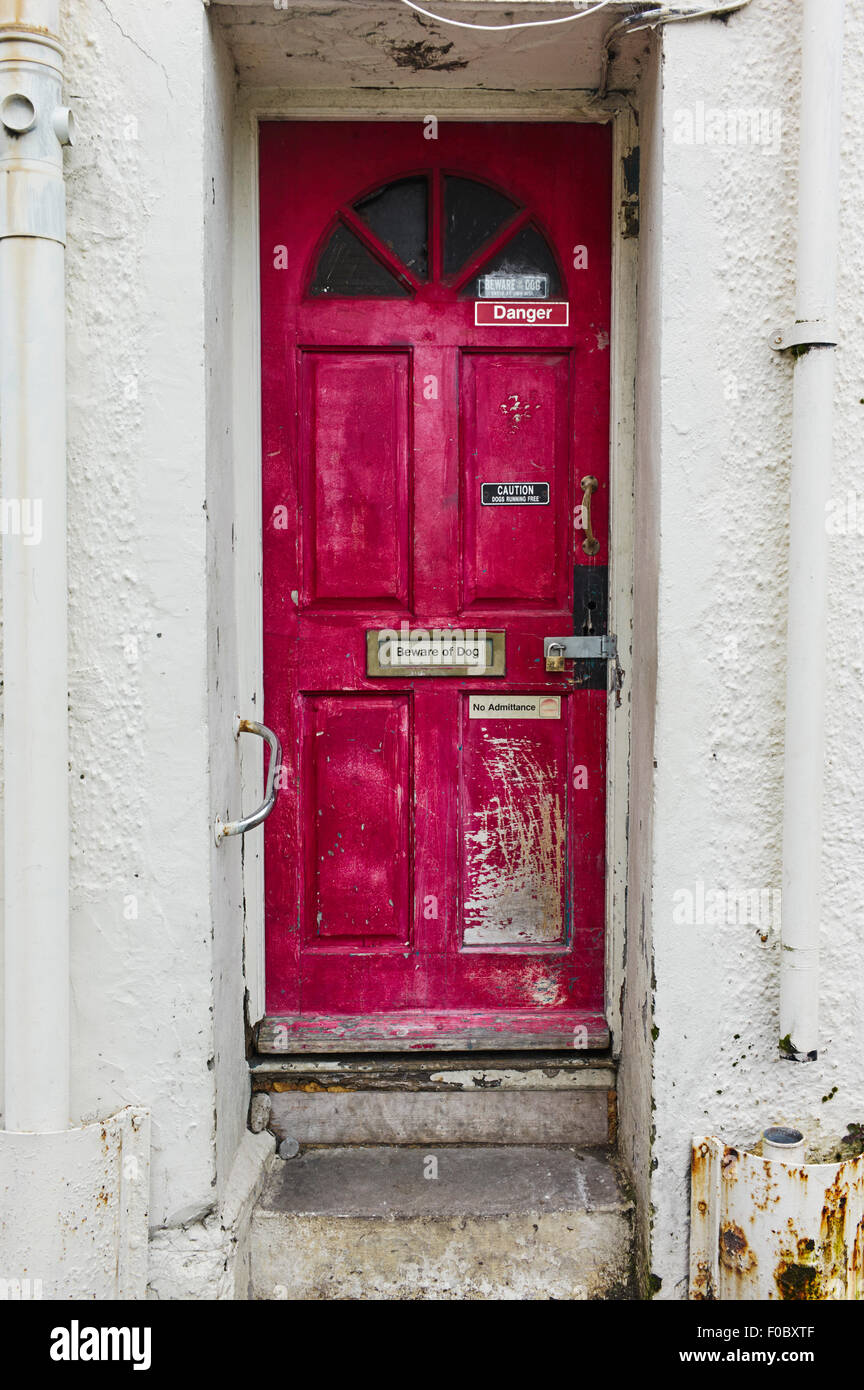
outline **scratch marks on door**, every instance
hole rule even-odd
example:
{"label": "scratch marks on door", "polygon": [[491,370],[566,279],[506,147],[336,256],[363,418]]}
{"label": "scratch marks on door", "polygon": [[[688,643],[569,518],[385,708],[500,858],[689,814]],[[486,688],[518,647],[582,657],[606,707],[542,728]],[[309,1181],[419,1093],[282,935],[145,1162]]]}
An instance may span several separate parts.
{"label": "scratch marks on door", "polygon": [[496,737],[484,728],[475,805],[465,836],[464,867],[464,944],[469,945],[509,944],[514,945],[547,944],[562,940],[565,854],[565,823],[560,772],[552,749],[540,746],[530,737]]}

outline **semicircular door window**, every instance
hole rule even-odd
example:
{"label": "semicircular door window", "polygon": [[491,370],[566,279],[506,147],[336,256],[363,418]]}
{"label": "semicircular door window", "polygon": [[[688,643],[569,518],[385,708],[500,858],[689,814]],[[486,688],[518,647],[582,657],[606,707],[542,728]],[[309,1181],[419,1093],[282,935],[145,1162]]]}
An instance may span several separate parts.
{"label": "semicircular door window", "polygon": [[[460,298],[507,297],[548,298],[561,293],[561,278],[553,252],[527,210],[507,194],[483,182],[461,175],[449,174],[431,179],[426,175],[400,177],[340,209],[313,270],[308,292],[312,297],[408,298],[439,274]],[[432,216],[433,201],[439,201],[438,215]]]}

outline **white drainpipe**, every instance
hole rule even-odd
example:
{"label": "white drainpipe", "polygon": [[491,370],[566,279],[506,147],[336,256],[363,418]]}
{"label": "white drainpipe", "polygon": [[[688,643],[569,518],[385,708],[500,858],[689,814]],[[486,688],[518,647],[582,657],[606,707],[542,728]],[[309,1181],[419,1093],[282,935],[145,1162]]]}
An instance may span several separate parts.
{"label": "white drainpipe", "polygon": [[64,290],[65,217],[62,145],[71,142],[71,116],[61,105],[62,54],[59,43],[59,0],[0,0],[0,458],[3,511],[2,575],[4,642],[5,1101],[7,1130],[60,1131],[69,1125],[68,754]]}
{"label": "white drainpipe", "polygon": [[774,336],[774,347],[800,349],[795,365],[792,437],[783,846],[783,881],[780,1034],[783,1054],[799,1061],[814,1060],[818,1050],[819,948],[821,878],[828,543],[823,503],[829,494],[832,461],[836,291],[839,233],[841,97],[844,0],[804,0],[800,129],[796,323]]}

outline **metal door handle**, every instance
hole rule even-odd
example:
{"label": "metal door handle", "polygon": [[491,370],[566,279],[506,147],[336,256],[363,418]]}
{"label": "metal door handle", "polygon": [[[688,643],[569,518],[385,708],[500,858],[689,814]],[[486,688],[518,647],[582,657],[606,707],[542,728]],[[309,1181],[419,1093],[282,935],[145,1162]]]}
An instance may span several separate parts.
{"label": "metal door handle", "polygon": [[282,762],[282,751],[281,744],[276,734],[265,725],[254,721],[239,718],[235,716],[235,738],[239,738],[240,733],[250,733],[259,736],[267,743],[270,753],[265,790],[264,802],[253,814],[225,824],[217,819],[215,826],[215,839],[218,846],[227,836],[242,835],[261,824],[269,815],[274,807],[278,791],[276,784],[276,778]]}
{"label": "metal door handle", "polygon": [[584,520],[585,537],[582,543],[583,552],[589,555],[596,555],[600,548],[600,542],[594,535],[592,528],[591,513],[591,502],[592,496],[599,486],[598,479],[592,475],[586,475],[581,480],[582,498],[582,513]]}

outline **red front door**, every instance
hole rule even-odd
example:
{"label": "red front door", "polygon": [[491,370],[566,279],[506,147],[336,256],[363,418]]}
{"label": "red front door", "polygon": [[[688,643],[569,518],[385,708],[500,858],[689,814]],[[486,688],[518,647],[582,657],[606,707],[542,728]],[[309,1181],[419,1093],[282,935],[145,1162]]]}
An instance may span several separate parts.
{"label": "red front door", "polygon": [[[548,673],[543,638],[606,630],[611,156],[609,128],[585,125],[441,124],[433,140],[428,123],[265,123],[261,132],[265,716],[284,742],[283,790],[265,831],[268,1041],[284,1048],[404,1046],[583,1046],[606,1041],[603,1019],[606,663],[584,660]],[[600,549],[587,541],[581,479],[596,477],[590,521]]]}

